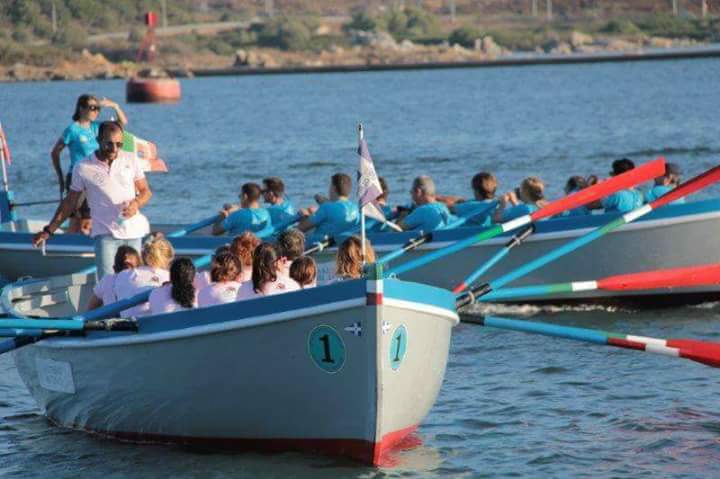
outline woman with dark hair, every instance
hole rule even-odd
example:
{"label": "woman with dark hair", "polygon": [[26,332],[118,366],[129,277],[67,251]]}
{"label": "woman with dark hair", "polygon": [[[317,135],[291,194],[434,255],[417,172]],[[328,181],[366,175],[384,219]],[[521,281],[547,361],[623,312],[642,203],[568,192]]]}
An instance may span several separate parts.
{"label": "woman with dark hair", "polygon": [[242,265],[239,259],[233,254],[229,252],[217,255],[213,262],[211,269],[211,279],[212,283],[198,292],[198,306],[203,307],[231,302],[236,300],[241,285],[238,280],[242,270]]}
{"label": "woman with dark hair", "polygon": [[285,277],[281,272],[281,266],[280,258],[274,246],[269,243],[262,243],[256,249],[253,255],[253,267],[251,280],[243,283],[236,299],[241,300],[250,299],[259,296],[278,294],[286,292],[299,290],[300,286],[296,281],[289,277]]}
{"label": "woman with dark hair", "polygon": [[169,313],[181,310],[191,309],[197,306],[198,302],[197,297],[197,292],[193,283],[196,271],[195,266],[189,258],[182,257],[174,260],[170,267],[170,282],[152,291],[149,298],[151,314]]}
{"label": "woman with dark hair", "polygon": [[[75,111],[72,117],[73,121],[65,130],[54,146],[51,152],[52,163],[58,178],[61,199],[69,187],[73,168],[79,161],[89,156],[100,148],[97,139],[99,132],[99,115],[102,107],[109,107],[113,109],[121,126],[127,125],[127,117],[117,103],[111,101],[105,98],[98,100],[94,95],[84,94],[77,99]],[[88,235],[90,230],[90,212],[84,197],[78,209],[72,217],[69,232],[82,232]],[[65,147],[68,147],[70,155],[70,164],[66,177],[63,173],[60,161],[60,155]]]}
{"label": "woman with dark hair", "polygon": [[194,284],[197,291],[199,291],[208,286],[212,284],[211,271],[215,263],[216,258],[222,254],[232,252],[229,244],[225,244],[216,248],[213,254],[212,261],[211,259],[209,270],[197,271],[195,277]]}
{"label": "woman with dark hair", "polygon": [[114,258],[113,269],[114,273],[105,275],[93,288],[93,293],[89,301],[87,309],[91,310],[107,304],[110,304],[118,300],[115,284],[118,274],[122,271],[130,269],[135,269],[143,264],[139,252],[132,247],[127,245],[121,245],[118,249]]}
{"label": "woman with dark hair", "polygon": [[[564,190],[565,194],[568,195],[589,187],[587,180],[581,176],[571,176],[567,181]],[[580,207],[565,211],[560,216],[580,216],[592,214],[592,212],[585,206],[580,206]]]}

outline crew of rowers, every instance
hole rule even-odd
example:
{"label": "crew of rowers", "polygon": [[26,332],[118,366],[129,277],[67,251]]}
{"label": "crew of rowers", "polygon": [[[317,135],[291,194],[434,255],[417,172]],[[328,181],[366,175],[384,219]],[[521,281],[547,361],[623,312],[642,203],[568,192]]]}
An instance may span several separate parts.
{"label": "crew of rowers", "polygon": [[[334,281],[361,278],[363,259],[361,239],[351,233],[358,220],[357,204],[349,199],[352,186],[350,177],[339,173],[332,176],[328,199],[316,194],[318,206],[297,212],[285,197],[283,181],[275,177],[263,179],[264,189],[253,183],[243,184],[240,196],[240,207],[226,204],[213,228],[213,234],[229,233],[236,235],[230,244],[219,247],[214,254],[208,271],[197,271],[190,258],[174,258],[173,245],[161,234],[153,235],[144,243],[141,254],[131,246],[120,246],[114,259],[114,274],[105,275],[94,288],[88,309],[126,299],[152,288],[149,301],[121,312],[123,317],[165,313],[267,296],[315,287],[317,283],[317,267],[313,258],[305,255],[306,238],[304,232],[315,230],[309,238],[344,237],[337,251]],[[546,204],[543,181],[536,177],[525,178],[517,189],[496,200],[497,180],[492,174],[481,172],[472,178],[473,199],[436,195],[432,179],[426,176],[416,177],[410,190],[414,207],[390,209],[387,204],[388,185],[381,179],[383,194],[376,202],[386,216],[396,218],[397,224],[405,230],[431,231],[449,224],[455,218],[473,214],[467,223],[475,225],[489,225],[493,222],[504,222],[533,212]],[[589,215],[592,208],[602,208],[607,212],[627,212],[655,199],[673,189],[681,181],[679,168],[670,162],[664,175],[656,179],[653,187],[643,193],[635,189],[622,190],[595,203],[569,211],[567,215]],[[594,184],[598,179],[573,176],[567,182],[564,193],[569,194]],[[611,176],[618,175],[635,167],[630,159],[613,161]],[[262,242],[261,237],[270,237],[277,225],[294,223],[299,219],[298,227],[280,231],[274,242]],[[364,259],[368,264],[376,261],[370,240],[366,240]],[[264,209],[258,204],[262,194],[270,206]],[[372,228],[385,226],[378,222]]]}
{"label": "crew of rowers", "polygon": [[[150,289],[149,301],[121,312],[121,317],[135,317],[209,306],[311,288],[317,286],[317,268],[313,257],[303,255],[305,248],[305,235],[295,228],[280,233],[274,243],[263,242],[253,233],[246,231],[235,237],[229,245],[223,245],[215,251],[208,271],[197,271],[192,261],[185,257],[175,258],[173,246],[161,233],[153,234],[143,245],[141,254],[131,246],[119,246],[114,259],[113,274],[106,274],[95,286],[88,305],[89,310],[135,296]],[[361,239],[354,235],[346,238],[338,248],[335,271],[336,277],[330,282],[361,278],[362,272]],[[376,260],[370,241],[365,242],[365,261],[371,263]]]}
{"label": "crew of rowers", "polygon": [[[264,178],[262,187],[255,183],[247,183],[242,186],[239,205],[225,205],[212,229],[214,235],[226,234],[236,235],[249,230],[262,237],[266,237],[294,222],[298,222],[297,229],[308,234],[307,243],[314,243],[328,237],[359,231],[360,216],[356,201],[350,201],[352,182],[348,175],[339,173],[331,177],[328,197],[314,195],[318,205],[297,211],[287,198],[283,181],[278,177]],[[401,229],[427,232],[444,228],[460,218],[467,218],[466,226],[488,226],[493,223],[502,223],[533,212],[547,204],[544,182],[536,176],[525,178],[517,188],[497,198],[498,181],[492,173],[480,172],[471,179],[472,200],[456,196],[442,196],[437,194],[433,180],[427,176],[420,176],[414,179],[410,192],[412,206],[391,208],[387,203],[389,185],[380,177],[383,194],[375,201],[387,219],[392,221]],[[655,179],[653,186],[645,192],[632,188],[619,191],[601,200],[564,213],[571,216],[592,214],[592,210],[625,213],[658,198],[679,184],[681,173],[677,164],[667,163],[665,175]],[[571,176],[563,189],[567,195],[597,183],[597,177]],[[636,167],[631,160],[624,158],[612,162],[611,176],[619,175]],[[370,231],[383,231],[389,229],[385,223],[370,220],[365,228]],[[261,196],[268,205],[264,207],[260,205]]]}

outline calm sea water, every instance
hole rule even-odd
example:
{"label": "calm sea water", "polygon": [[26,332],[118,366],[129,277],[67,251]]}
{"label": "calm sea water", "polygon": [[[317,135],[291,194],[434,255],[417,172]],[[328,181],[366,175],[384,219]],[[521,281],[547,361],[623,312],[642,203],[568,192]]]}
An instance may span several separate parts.
{"label": "calm sea water", "polygon": [[[356,124],[361,121],[380,174],[389,178],[392,202],[405,202],[412,177],[423,172],[434,176],[441,192],[468,195],[470,176],[483,168],[498,173],[501,191],[513,188],[524,176],[537,175],[546,180],[551,198],[560,195],[565,179],[572,174],[607,174],[611,160],[625,155],[641,162],[661,154],[681,164],[689,176],[717,163],[720,152],[718,60],[489,69],[196,79],[183,82],[183,101],[176,105],[126,105],[131,131],[157,143],[172,172],[149,178],[155,194],[146,212],[153,222],[188,222],[208,216],[224,202],[235,200],[241,183],[273,174],[285,177],[291,198],[308,205],[313,194],[327,190],[327,179],[334,171],[355,171]],[[715,477],[720,473],[720,377],[716,371],[693,362],[464,325],[455,330],[446,380],[436,405],[417,433],[423,445],[398,455],[396,468],[379,471],[328,458],[299,455],[210,454],[169,447],[128,445],[50,426],[39,413],[16,373],[10,356],[0,356],[0,477],[56,476],[237,477],[522,476]],[[0,84],[0,116],[15,155],[9,178],[20,202],[57,198],[57,189],[48,150],[70,120],[76,96],[88,91],[122,101],[124,82]],[[710,304],[653,313],[589,308],[550,310],[518,308],[500,312],[542,320],[661,337],[694,337],[720,340],[720,305]],[[22,217],[49,218],[52,206],[20,210]],[[720,194],[716,187],[697,197]]]}

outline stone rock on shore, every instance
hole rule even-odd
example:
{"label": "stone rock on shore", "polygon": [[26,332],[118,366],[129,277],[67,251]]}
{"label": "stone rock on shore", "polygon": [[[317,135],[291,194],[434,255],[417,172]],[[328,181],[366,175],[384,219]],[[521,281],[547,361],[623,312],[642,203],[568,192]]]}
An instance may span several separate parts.
{"label": "stone rock on shore", "polygon": [[570,44],[574,50],[576,50],[583,46],[591,44],[595,41],[592,36],[576,31],[572,31],[570,38]]}
{"label": "stone rock on shore", "polygon": [[495,58],[499,56],[502,56],[507,53],[506,50],[499,46],[494,40],[492,36],[489,35],[482,38],[481,43],[481,51],[486,54],[490,58]]}
{"label": "stone rock on shore", "polygon": [[671,48],[675,45],[672,39],[659,37],[651,37],[647,40],[646,45],[653,48]]}
{"label": "stone rock on shore", "polygon": [[353,45],[367,46],[371,46],[382,49],[394,50],[398,48],[398,45],[394,38],[388,32],[377,32],[357,31],[358,30],[352,32],[352,36],[351,41]]}

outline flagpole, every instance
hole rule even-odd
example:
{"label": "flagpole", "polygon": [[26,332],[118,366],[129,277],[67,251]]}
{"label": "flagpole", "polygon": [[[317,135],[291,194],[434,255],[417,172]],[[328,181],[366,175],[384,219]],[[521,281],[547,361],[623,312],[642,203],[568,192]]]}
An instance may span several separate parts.
{"label": "flagpole", "polygon": [[[5,140],[4,135],[0,133],[0,163],[2,166],[2,171],[3,191],[7,193],[9,190],[9,186],[7,174],[7,169],[6,164],[7,158],[6,160],[4,152],[5,144]],[[2,125],[0,122],[0,132],[3,132]]]}
{"label": "flagpole", "polygon": [[[366,243],[365,218],[364,207],[365,206],[361,206],[360,211],[361,219],[360,217],[361,243],[361,252],[362,266],[364,267],[366,263],[365,251]],[[364,134],[362,123],[358,123],[358,144],[363,140]],[[360,185],[358,185],[358,202],[360,202]]]}

